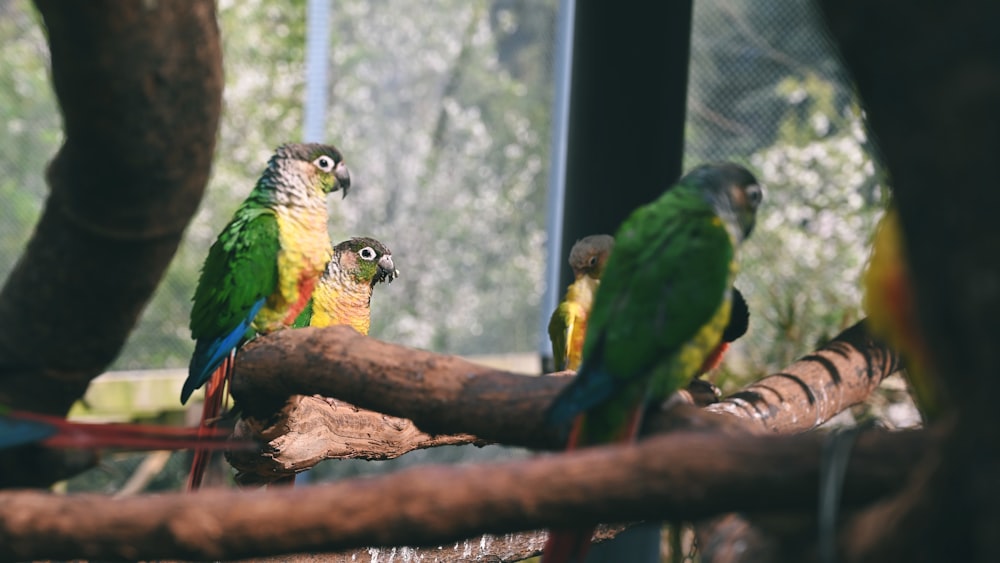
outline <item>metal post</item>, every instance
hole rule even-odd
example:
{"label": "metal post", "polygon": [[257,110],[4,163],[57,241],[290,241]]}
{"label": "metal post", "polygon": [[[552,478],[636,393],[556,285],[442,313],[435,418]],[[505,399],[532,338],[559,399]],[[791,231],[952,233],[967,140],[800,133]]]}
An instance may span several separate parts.
{"label": "metal post", "polygon": [[549,180],[549,251],[547,285],[541,315],[540,350],[544,359],[551,356],[546,334],[548,318],[572,277],[566,260],[574,241],[591,234],[613,233],[633,209],[656,198],[680,176],[683,158],[692,1],[606,3],[563,0],[559,20],[551,170]]}
{"label": "metal post", "polygon": [[[307,9],[307,25],[305,63],[305,95],[303,115],[303,141],[308,142],[325,142],[325,136],[328,78],[328,72],[330,41],[330,5],[332,0],[308,0]],[[311,481],[310,474],[306,471],[296,475],[294,482],[299,485],[305,485]]]}
{"label": "metal post", "polygon": [[556,38],[554,76],[555,88],[552,113],[551,157],[548,184],[547,213],[547,235],[546,286],[542,300],[539,341],[539,349],[542,359],[543,372],[552,371],[552,355],[547,333],[549,318],[559,301],[564,284],[561,279],[561,264],[565,261],[561,253],[564,216],[566,161],[568,138],[570,81],[572,76],[571,69],[573,54],[573,26],[576,0],[560,0]]}
{"label": "metal post", "polygon": [[[568,58],[568,70],[557,65],[557,88],[555,100],[550,205],[562,208],[549,211],[550,254],[547,291],[542,314],[542,365],[551,366],[551,352],[545,340],[548,316],[571,278],[566,258],[575,241],[590,234],[613,233],[633,209],[656,198],[680,176],[683,160],[692,0],[657,2],[580,2],[563,0],[560,18],[559,56]],[[660,524],[649,522],[609,542],[595,546],[587,557],[587,562],[612,561],[659,562]],[[563,80],[571,85],[566,92]]]}
{"label": "metal post", "polygon": [[307,142],[323,142],[325,137],[325,121],[328,98],[327,94],[330,39],[330,8],[331,0],[308,0],[307,11],[307,26],[305,62],[306,71],[303,128],[303,140]]}

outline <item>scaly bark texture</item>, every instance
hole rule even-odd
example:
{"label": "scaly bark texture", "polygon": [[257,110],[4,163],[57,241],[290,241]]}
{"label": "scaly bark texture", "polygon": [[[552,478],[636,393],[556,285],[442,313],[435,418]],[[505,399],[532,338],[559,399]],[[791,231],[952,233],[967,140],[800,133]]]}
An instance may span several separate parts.
{"label": "scaly bark texture", "polygon": [[[51,191],[33,236],[0,294],[0,403],[49,414],[63,414],[83,394],[90,380],[102,372],[117,354],[168,265],[199,202],[208,179],[221,107],[222,77],[221,56],[214,2],[207,0],[116,1],[108,0],[79,3],[38,0],[50,44],[53,82],[65,125],[65,142],[47,170]],[[23,450],[0,456],[4,484],[42,484],[52,477],[40,475],[50,469],[58,473],[58,464],[31,461],[39,454]]]}

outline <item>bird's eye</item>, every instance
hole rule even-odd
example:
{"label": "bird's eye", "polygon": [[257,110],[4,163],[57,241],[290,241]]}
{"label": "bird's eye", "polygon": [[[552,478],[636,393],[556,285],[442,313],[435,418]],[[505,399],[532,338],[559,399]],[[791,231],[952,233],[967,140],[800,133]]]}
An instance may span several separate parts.
{"label": "bird's eye", "polygon": [[594,266],[597,264],[598,260],[597,256],[592,256],[591,258],[590,256],[589,262],[588,262],[590,266]]}
{"label": "bird's eye", "polygon": [[362,259],[370,261],[375,259],[377,253],[370,247],[365,247],[359,251],[359,254]]}
{"label": "bird's eye", "polygon": [[762,188],[756,184],[747,185],[744,191],[749,204],[754,207],[758,206],[762,200]]}
{"label": "bird's eye", "polygon": [[316,167],[325,172],[332,172],[335,166],[334,160],[328,156],[324,155],[315,159],[313,163]]}

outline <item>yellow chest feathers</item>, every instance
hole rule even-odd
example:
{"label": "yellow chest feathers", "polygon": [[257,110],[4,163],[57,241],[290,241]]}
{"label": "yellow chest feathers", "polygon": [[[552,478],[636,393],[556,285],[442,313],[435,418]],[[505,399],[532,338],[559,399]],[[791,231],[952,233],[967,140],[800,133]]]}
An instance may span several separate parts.
{"label": "yellow chest feathers", "polygon": [[308,208],[294,208],[278,207],[276,211],[278,226],[280,250],[277,257],[278,285],[275,291],[268,297],[265,305],[255,319],[255,328],[261,332],[269,332],[289,325],[305,306],[317,282],[332,254],[331,243],[327,228],[327,211],[325,205]]}
{"label": "yellow chest feathers", "polygon": [[309,326],[318,327],[324,327],[338,325],[349,325],[360,333],[367,336],[370,326],[370,301],[372,293],[372,286],[365,284],[340,284],[334,279],[324,277],[316,288],[313,294],[313,313]]}

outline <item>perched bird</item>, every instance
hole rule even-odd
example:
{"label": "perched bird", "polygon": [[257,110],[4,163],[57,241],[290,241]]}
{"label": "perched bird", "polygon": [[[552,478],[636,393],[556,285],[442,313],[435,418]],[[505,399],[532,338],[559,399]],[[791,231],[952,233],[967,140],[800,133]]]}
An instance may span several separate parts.
{"label": "perched bird", "polygon": [[731,343],[744,335],[749,327],[749,320],[750,314],[748,304],[740,291],[735,286],[731,288],[730,304],[730,316],[722,335],[720,343],[706,359],[699,371],[699,375],[707,373],[719,366]]}
{"label": "perched bird", "polygon": [[196,448],[203,449],[235,449],[245,445],[254,446],[253,442],[241,442],[228,440],[228,432],[215,430],[200,434],[196,428],[184,428],[139,424],[96,424],[71,422],[59,417],[9,409],[0,405],[0,449],[18,446],[37,442],[44,447],[53,448],[144,450],[170,450]]}
{"label": "perched bird", "polygon": [[548,330],[552,347],[555,371],[577,370],[580,364],[584,338],[587,328],[587,321],[592,305],[593,299],[609,256],[614,246],[614,238],[608,235],[603,234],[584,237],[575,243],[570,252],[569,261],[574,277],[574,282],[568,286],[564,300],[558,306],[551,316]]}
{"label": "perched bird", "polygon": [[[547,425],[560,430],[572,422],[567,448],[634,440],[646,406],[658,403],[689,383],[719,344],[730,317],[733,279],[737,269],[734,251],[752,231],[763,191],[750,171],[733,163],[716,163],[697,166],[655,201],[632,212],[615,235],[615,248],[610,257],[594,301],[578,374],[546,411]],[[551,531],[543,560],[549,563],[583,559],[593,534],[591,529]]]}
{"label": "perched bird", "polygon": [[931,420],[940,415],[943,409],[945,389],[934,379],[932,359],[918,321],[915,292],[911,283],[905,244],[896,207],[890,207],[880,222],[873,240],[871,256],[863,277],[864,293],[863,304],[868,320],[868,326],[872,334],[881,338],[900,353],[906,367],[906,371],[918,408],[924,417]]}
{"label": "perched bird", "polygon": [[[339,150],[330,145],[293,143],[278,147],[253,189],[210,248],[196,288],[190,322],[192,337],[196,342],[180,401],[184,404],[196,389],[208,383],[202,418],[202,426],[218,417],[225,391],[225,384],[236,348],[247,338],[259,333],[268,333],[291,325],[306,305],[318,280],[331,256],[331,243],[327,228],[328,215],[326,195],[341,189],[345,196],[350,186],[350,175]],[[196,451],[188,488],[197,488],[207,455]]]}
{"label": "perched bird", "polygon": [[[370,326],[370,301],[375,286],[381,282],[391,283],[399,274],[394,264],[390,250],[379,241],[368,237],[356,237],[337,244],[333,250],[333,255],[317,286],[309,303],[293,324],[294,328],[347,325],[364,335],[368,334]],[[278,478],[271,482],[269,486],[294,486],[296,478],[292,475]]]}
{"label": "perched bird", "polygon": [[333,255],[321,277],[310,301],[294,323],[295,327],[324,327],[338,325],[348,325],[367,336],[370,326],[370,302],[375,285],[382,282],[391,283],[399,274],[394,264],[390,250],[379,241],[368,237],[355,237],[337,244],[333,249]]}

